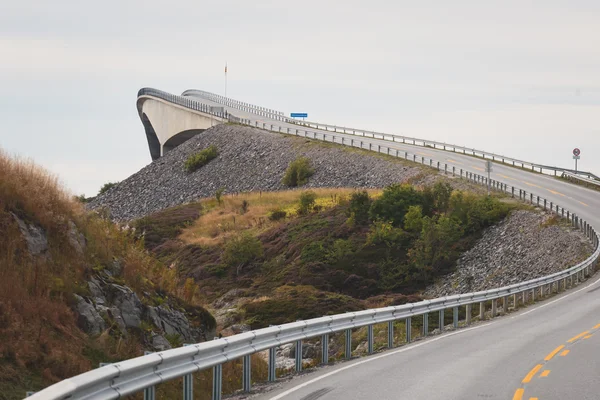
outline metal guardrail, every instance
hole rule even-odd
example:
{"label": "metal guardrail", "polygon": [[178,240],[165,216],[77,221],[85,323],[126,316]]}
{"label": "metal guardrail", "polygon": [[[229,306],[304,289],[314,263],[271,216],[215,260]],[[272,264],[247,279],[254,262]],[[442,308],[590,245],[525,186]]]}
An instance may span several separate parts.
{"label": "metal guardrail", "polygon": [[600,187],[600,181],[596,179],[593,179],[584,177],[565,171],[564,171],[562,175],[562,177],[567,179],[570,180],[576,180],[583,183]]}
{"label": "metal guardrail", "polygon": [[533,171],[557,176],[560,173],[567,172],[592,178],[599,179],[600,178],[591,172],[579,171],[529,162],[481,150],[435,141],[400,135],[380,133],[379,132],[319,123],[307,121],[301,121],[287,117],[281,112],[254,106],[215,94],[199,90],[187,90],[181,95],[186,96],[191,95],[208,99],[214,102],[269,118],[279,121],[336,133],[342,133],[385,140],[407,144],[455,152],[487,159],[510,166],[519,167]]}
{"label": "metal guardrail", "polygon": [[[512,297],[513,308],[517,308],[521,298],[524,305],[528,296],[532,299],[573,285],[593,273],[600,257],[599,236],[591,225],[566,209],[539,196],[496,180],[489,180],[491,188],[537,205],[571,221],[574,227],[581,229],[594,245],[594,252],[587,260],[566,270],[540,278],[496,289],[445,297],[402,305],[341,314],[275,326],[215,340],[156,353],[108,365],[62,381],[30,396],[30,400],[97,399],[118,399],[144,390],[145,399],[154,400],[155,385],[184,376],[184,400],[191,400],[191,374],[213,368],[213,400],[221,400],[222,364],[239,358],[243,358],[243,389],[249,392],[251,388],[251,355],[265,350],[269,351],[268,380],[276,380],[275,353],[277,346],[295,342],[296,350],[296,371],[302,371],[302,340],[320,338],[322,346],[322,363],[328,363],[328,351],[329,335],[344,331],[346,340],[346,358],[352,357],[351,334],[353,329],[367,327],[368,352],[372,354],[374,341],[373,324],[388,323],[388,347],[394,347],[394,321],[404,320],[407,342],[411,341],[412,330],[411,325],[412,317],[423,317],[423,334],[428,335],[429,314],[437,312],[443,322],[445,310],[452,310],[454,328],[459,326],[459,307],[466,307],[466,324],[470,324],[472,306],[479,304],[480,318],[485,318],[485,304],[491,302],[491,316],[495,317],[498,311],[498,300],[502,299],[502,306],[505,312]],[[488,178],[443,164],[438,161],[388,147],[378,145],[376,151],[382,153],[418,162],[478,184],[488,185]],[[366,148],[361,140],[349,139],[320,131],[299,130],[269,125],[270,130],[356,147]],[[258,126],[258,121],[238,119],[232,116],[239,123]],[[375,151],[370,142],[367,149]]]}
{"label": "metal guardrail", "polygon": [[[159,90],[151,88],[143,88],[138,91],[138,99],[141,97],[148,96],[155,97],[186,108],[200,112],[212,115],[219,118],[227,119],[229,115],[226,110],[223,112],[215,112],[211,110],[211,106],[208,105],[187,97],[175,95]],[[138,109],[138,113],[142,111]]]}

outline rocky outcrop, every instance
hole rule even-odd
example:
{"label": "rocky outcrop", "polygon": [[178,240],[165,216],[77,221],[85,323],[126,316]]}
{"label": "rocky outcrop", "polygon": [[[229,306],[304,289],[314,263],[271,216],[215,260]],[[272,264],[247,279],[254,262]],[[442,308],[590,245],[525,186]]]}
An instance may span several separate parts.
{"label": "rocky outcrop", "polygon": [[48,249],[48,239],[46,234],[43,229],[39,226],[27,223],[20,218],[16,214],[12,213],[11,214],[18,226],[23,238],[26,242],[29,253],[33,256],[40,256],[45,255]]}
{"label": "rocky outcrop", "polygon": [[78,326],[88,334],[97,335],[109,329],[114,333],[127,336],[131,330],[136,330],[145,336],[147,346],[156,351],[161,351],[171,348],[171,344],[167,338],[173,338],[179,342],[196,343],[214,338],[215,332],[214,320],[194,323],[183,310],[178,310],[174,304],[166,303],[156,307],[144,304],[135,292],[128,287],[115,283],[112,279],[112,273],[106,269],[103,273],[90,278],[87,284],[89,291],[89,296],[74,295],[75,304],[74,309],[77,314]]}
{"label": "rocky outcrop", "polygon": [[[107,208],[114,220],[125,221],[141,217],[162,209],[196,200],[200,198],[214,196],[216,189],[224,188],[226,193],[236,193],[248,191],[272,191],[285,189],[281,181],[288,164],[301,155],[311,159],[315,172],[305,187],[344,187],[379,188],[418,177],[424,171],[421,167],[395,160],[385,159],[373,153],[362,153],[343,147],[315,142],[302,138],[273,133],[253,128],[230,125],[219,125],[185,142],[89,203],[91,209]],[[209,146],[214,145],[218,148],[219,156],[195,172],[190,174],[184,170],[184,163],[189,156]]]}
{"label": "rocky outcrop", "polygon": [[587,258],[592,252],[591,244],[581,231],[573,229],[570,225],[562,223],[557,217],[544,212],[520,210],[514,212],[502,222],[487,229],[480,240],[458,260],[455,272],[446,276],[424,292],[424,296],[432,298],[448,295],[472,292],[505,286],[552,274],[573,266]]}

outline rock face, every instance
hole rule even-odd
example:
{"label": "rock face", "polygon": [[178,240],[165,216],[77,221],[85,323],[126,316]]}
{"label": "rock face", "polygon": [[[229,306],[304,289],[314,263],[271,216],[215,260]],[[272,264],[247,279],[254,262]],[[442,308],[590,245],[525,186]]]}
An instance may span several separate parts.
{"label": "rock face", "polygon": [[11,214],[18,225],[22,235],[26,242],[29,253],[33,256],[38,256],[43,255],[47,252],[48,248],[48,240],[46,234],[42,228],[38,226],[31,224],[27,223],[14,214],[12,212]]}
{"label": "rock face", "polygon": [[460,258],[455,272],[446,276],[439,282],[428,288],[423,295],[432,298],[448,295],[472,292],[505,286],[533,279],[561,271],[582,261],[592,253],[592,246],[585,236],[578,230],[574,230],[569,226],[558,223],[549,214],[539,211],[528,211],[520,210],[513,213],[498,225],[488,228],[474,247]]}
{"label": "rock face", "polygon": [[[94,200],[89,205],[90,209],[108,208],[113,219],[119,221],[127,221],[173,206],[196,200],[200,198],[214,196],[216,190],[223,187],[227,193],[264,190],[269,191],[286,189],[281,180],[288,165],[299,156],[306,156],[311,160],[315,173],[305,187],[345,187],[378,188],[415,178],[424,171],[419,167],[384,159],[375,154],[363,154],[336,146],[322,146],[306,139],[273,133],[253,128],[230,125],[219,125],[185,142]],[[214,145],[218,148],[219,156],[195,172],[187,173],[184,169],[184,163],[189,156],[209,146]]]}
{"label": "rock face", "polygon": [[[74,295],[75,303],[74,309],[78,315],[78,326],[88,334],[97,335],[108,329],[117,329],[123,336],[127,336],[129,331],[143,328],[143,323],[147,323],[143,332],[147,337],[147,345],[157,351],[165,350],[171,348],[171,344],[166,338],[170,336],[184,343],[195,343],[211,339],[215,336],[215,326],[193,324],[185,313],[166,304],[155,307],[143,304],[138,295],[129,288],[112,282],[110,274],[106,271],[104,276],[98,275],[91,278],[88,282],[89,296]],[[111,326],[105,322],[110,320]]]}

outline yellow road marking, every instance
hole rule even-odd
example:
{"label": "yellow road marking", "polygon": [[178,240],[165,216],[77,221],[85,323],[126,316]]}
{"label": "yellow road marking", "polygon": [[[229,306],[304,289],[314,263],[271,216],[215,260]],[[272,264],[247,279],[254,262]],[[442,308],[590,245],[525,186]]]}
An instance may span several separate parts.
{"label": "yellow road marking", "polygon": [[523,380],[522,383],[529,383],[532,379],[543,366],[542,364],[538,364],[529,372]]}
{"label": "yellow road marking", "polygon": [[570,350],[565,350],[559,355],[562,356],[563,356],[563,357],[569,354]]}
{"label": "yellow road marking", "polygon": [[517,179],[513,178],[510,177],[502,174],[498,174],[500,177],[511,180],[518,181]]}
{"label": "yellow road marking", "polygon": [[451,159],[447,159],[448,162],[454,163],[458,165],[463,165],[462,163],[458,162],[455,160]]}
{"label": "yellow road marking", "polygon": [[550,373],[552,371],[548,370],[546,370],[541,373],[541,377],[547,377]]}
{"label": "yellow road marking", "polygon": [[584,203],[585,202],[578,201],[579,203],[587,207],[589,207],[588,204]]}
{"label": "yellow road marking", "polygon": [[588,339],[592,337],[591,333],[590,335],[584,336],[583,339]]}
{"label": "yellow road marking", "polygon": [[524,183],[529,186],[530,186],[543,189],[544,188],[540,186],[535,184],[524,181],[521,181]]}
{"label": "yellow road marking", "polygon": [[524,393],[524,389],[522,388],[518,388],[520,389],[517,389],[513,397],[513,400],[522,400]]}
{"label": "yellow road marking", "polygon": [[593,329],[597,329],[600,328],[600,324],[599,324],[595,326],[594,325]]}
{"label": "yellow road marking", "polygon": [[472,167],[472,168],[480,171],[484,171],[484,169],[477,167]]}
{"label": "yellow road marking", "polygon": [[563,196],[561,197],[566,197],[566,195],[556,191],[549,189],[545,189],[547,190],[551,193],[553,194]]}
{"label": "yellow road marking", "polygon": [[568,340],[568,343],[571,343],[584,336],[590,333],[588,332],[590,331],[585,331],[574,337]]}
{"label": "yellow road marking", "polygon": [[549,354],[546,356],[544,360],[547,361],[551,360],[551,359],[566,346],[562,345],[558,347]]}
{"label": "yellow road marking", "polygon": [[537,398],[533,398],[533,397],[528,400],[540,400]]}
{"label": "yellow road marking", "polygon": [[425,156],[429,157],[430,155],[426,153],[416,152],[415,153],[415,154],[423,156]]}

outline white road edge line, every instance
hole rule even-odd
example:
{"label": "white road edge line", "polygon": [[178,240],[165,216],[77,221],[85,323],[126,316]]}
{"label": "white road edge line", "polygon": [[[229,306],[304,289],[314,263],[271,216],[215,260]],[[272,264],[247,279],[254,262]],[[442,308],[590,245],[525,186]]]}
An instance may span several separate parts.
{"label": "white road edge line", "polygon": [[[321,380],[351,368],[383,358],[407,351],[459,334],[491,325],[494,321],[488,323],[465,329],[460,329],[457,331],[434,338],[425,341],[408,347],[404,347],[400,349],[372,357],[368,357],[364,360],[352,364],[320,376],[292,388],[269,399],[270,400],[279,400],[292,393]],[[592,283],[584,287],[550,302],[542,304],[534,309],[519,314],[511,317],[511,319],[526,315],[539,309],[562,300],[576,294],[593,286],[600,282],[600,278]]]}

